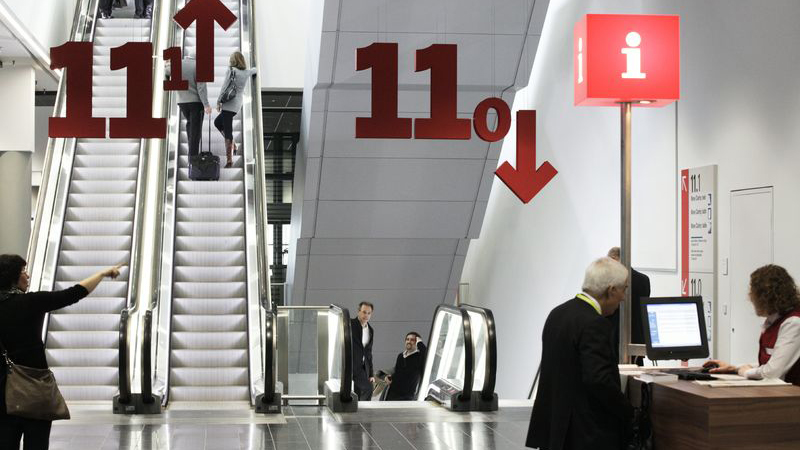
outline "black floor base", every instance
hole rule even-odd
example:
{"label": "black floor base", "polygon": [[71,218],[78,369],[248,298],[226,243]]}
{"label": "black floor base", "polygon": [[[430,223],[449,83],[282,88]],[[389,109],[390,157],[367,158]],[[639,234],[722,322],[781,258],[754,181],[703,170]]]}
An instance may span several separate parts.
{"label": "black floor base", "polygon": [[120,403],[118,395],[113,398],[113,414],[161,414],[161,400],[160,396],[153,395],[150,403],[145,403],[141,394],[131,394],[131,398],[129,402],[125,403]]}
{"label": "black floor base", "polygon": [[358,398],[356,394],[351,392],[351,400],[348,402],[343,402],[339,393],[338,390],[332,390],[326,383],[325,388],[326,405],[333,413],[353,413],[358,411]]}
{"label": "black floor base", "polygon": [[256,397],[255,404],[255,412],[259,414],[278,414],[282,413],[282,401],[280,393],[274,393],[271,401],[265,401],[264,394],[260,394]]}

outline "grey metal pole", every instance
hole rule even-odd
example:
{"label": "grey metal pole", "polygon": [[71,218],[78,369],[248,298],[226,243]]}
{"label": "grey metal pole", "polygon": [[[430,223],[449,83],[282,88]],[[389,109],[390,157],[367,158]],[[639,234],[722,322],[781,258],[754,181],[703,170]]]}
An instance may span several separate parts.
{"label": "grey metal pole", "polygon": [[[621,262],[628,270],[631,274],[631,149],[632,145],[631,128],[632,102],[622,102],[621,107],[621,225],[620,254]],[[620,314],[619,351],[620,363],[627,363],[631,360],[629,348],[632,313],[631,290],[629,278],[629,287],[626,291],[625,298]]]}

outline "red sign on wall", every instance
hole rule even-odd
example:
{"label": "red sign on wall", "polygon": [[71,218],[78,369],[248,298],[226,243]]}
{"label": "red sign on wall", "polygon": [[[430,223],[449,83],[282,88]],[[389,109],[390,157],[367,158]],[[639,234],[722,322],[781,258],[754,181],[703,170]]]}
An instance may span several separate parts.
{"label": "red sign on wall", "polygon": [[637,106],[661,107],[679,99],[680,85],[680,57],[679,16],[667,15],[612,15],[588,14],[575,25],[574,32],[574,85],[575,105],[588,106],[616,106],[621,102],[635,102]]}

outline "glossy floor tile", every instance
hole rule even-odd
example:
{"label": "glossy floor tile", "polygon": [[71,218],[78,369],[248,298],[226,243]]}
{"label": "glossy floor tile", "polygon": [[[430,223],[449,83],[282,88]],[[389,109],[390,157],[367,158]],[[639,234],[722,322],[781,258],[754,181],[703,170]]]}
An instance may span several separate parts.
{"label": "glossy floor tile", "polygon": [[313,406],[285,406],[283,415],[269,416],[257,415],[248,409],[200,410],[170,410],[155,416],[116,416],[97,407],[73,408],[74,420],[53,423],[50,450],[104,450],[109,449],[132,450],[347,450],[355,449],[400,450],[523,449],[530,412],[529,405],[506,406],[493,413],[453,413],[435,405],[409,402],[393,404],[366,404],[355,414],[332,414],[325,408]]}

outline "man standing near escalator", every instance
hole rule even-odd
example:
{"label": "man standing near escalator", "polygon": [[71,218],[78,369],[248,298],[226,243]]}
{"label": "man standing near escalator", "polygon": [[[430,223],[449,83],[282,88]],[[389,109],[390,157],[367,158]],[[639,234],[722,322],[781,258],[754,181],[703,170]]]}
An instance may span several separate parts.
{"label": "man standing near escalator", "polygon": [[372,303],[364,301],[358,305],[358,312],[356,318],[351,319],[351,331],[353,367],[353,378],[355,391],[360,401],[366,401],[371,400],[374,380],[373,371],[373,360],[372,351],[374,339],[374,329],[369,323],[374,307]]}

